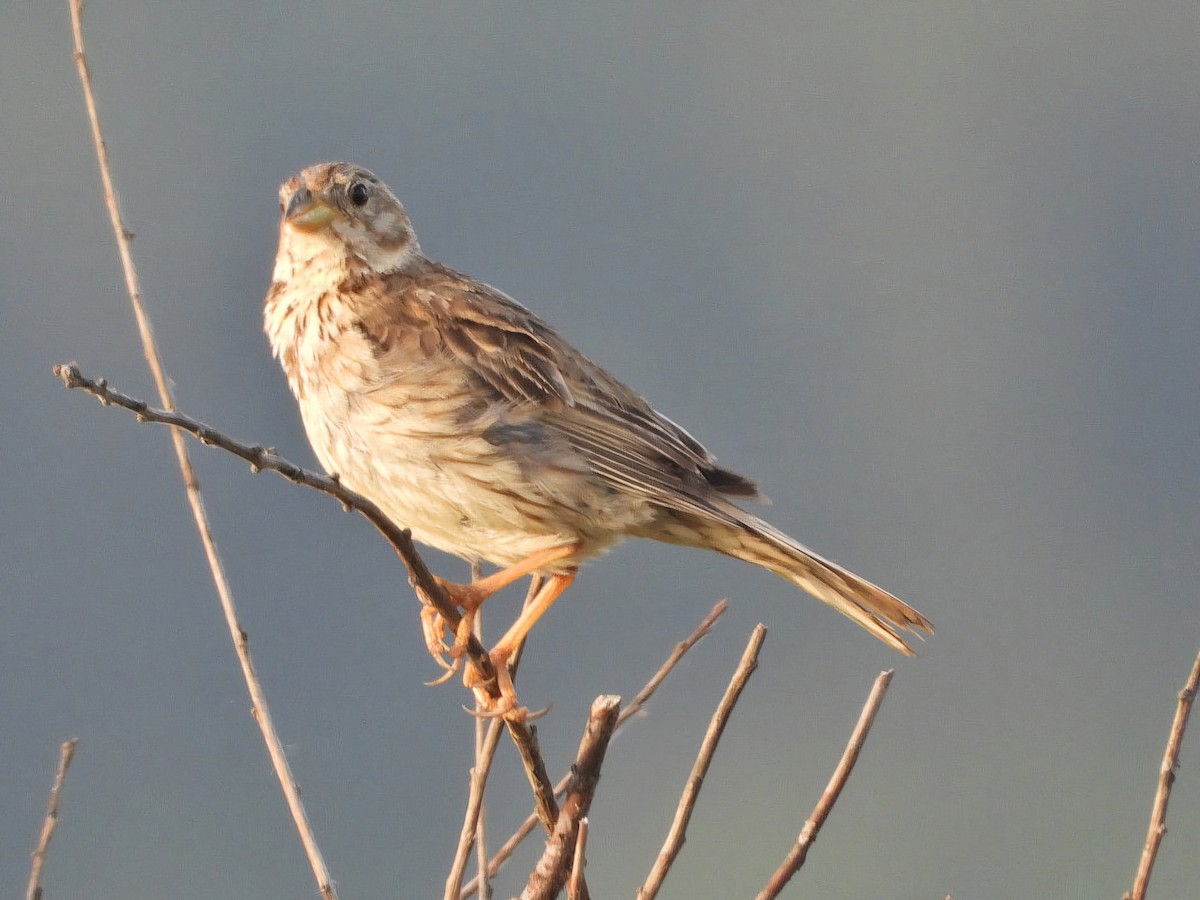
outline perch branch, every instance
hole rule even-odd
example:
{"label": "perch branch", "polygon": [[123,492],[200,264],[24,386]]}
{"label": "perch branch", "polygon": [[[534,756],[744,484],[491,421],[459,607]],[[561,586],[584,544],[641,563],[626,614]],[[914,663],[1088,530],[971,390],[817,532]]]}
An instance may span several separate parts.
{"label": "perch branch", "polygon": [[755,628],[727,689],[711,719],[696,760],[687,781],[666,840],[645,882],[636,895],[639,900],[653,900],[684,842],[687,828],[706,774],[721,736],[737,701],[757,665],[758,656],[767,632],[766,627],[759,623]]}
{"label": "perch branch", "polygon": [[804,862],[809,848],[829,815],[853,769],[892,678],[892,669],[879,673],[875,681],[855,727],[835,771],[813,811],[801,830],[797,842],[761,892],[757,895],[756,900],[773,900]]}
{"label": "perch branch", "polygon": [[45,862],[49,844],[58,823],[58,810],[59,800],[69,766],[72,760],[78,744],[78,739],[71,739],[61,744],[59,761],[50,791],[47,810],[36,849],[32,852],[32,864],[25,900],[41,900],[43,893],[41,882],[41,872]]}
{"label": "perch branch", "polygon": [[1161,843],[1166,832],[1166,811],[1179,760],[1180,748],[1193,703],[1200,685],[1200,654],[1198,654],[1183,688],[1179,692],[1176,712],[1164,752],[1146,840],[1131,890],[1124,895],[1125,900],[1144,900],[1152,871]]}
{"label": "perch branch", "polygon": [[[397,527],[373,502],[342,485],[338,479],[300,467],[279,455],[271,448],[240,442],[205,424],[174,409],[158,409],[110,387],[104,379],[91,379],[83,375],[75,362],[55,366],[54,371],[67,387],[80,389],[97,397],[102,404],[118,406],[136,414],[138,421],[170,426],[173,434],[188,433],[204,444],[220,448],[246,461],[254,472],[265,470],[272,471],[293,482],[312,488],[335,498],[346,508],[359,512],[375,527],[396,551],[408,571],[410,583],[422,601],[434,607],[453,631],[461,621],[460,614],[417,552],[408,531]],[[467,644],[467,654],[488,678],[495,674],[488,655],[479,640],[472,635]]]}
{"label": "perch branch", "polygon": [[[186,494],[251,698],[255,715],[322,896],[328,900],[335,900],[337,893],[317,842],[267,706],[265,695],[254,671],[245,633],[238,620],[236,606],[215,541],[186,445],[180,433],[174,430],[172,439]],[[87,108],[105,199],[145,357],[156,385],[162,405],[168,409],[174,409],[174,399],[148,315],[142,302],[141,290],[131,251],[131,232],[125,227],[109,165],[107,146],[102,132],[83,41],[82,20],[83,0],[69,0],[74,42],[74,56]]]}
{"label": "perch branch", "polygon": [[[221,448],[250,463],[252,471],[271,470],[295,483],[310,487],[334,497],[346,508],[355,510],[368,519],[393,547],[408,570],[409,580],[421,601],[437,609],[451,631],[455,631],[461,621],[460,614],[415,549],[409,532],[394,525],[373,502],[342,485],[337,479],[301,468],[261,445],[250,445],[235,440],[217,430],[175,410],[158,409],[109,387],[103,379],[92,380],[82,374],[76,364],[55,365],[54,371],[67,387],[81,389],[95,396],[105,405],[115,405],[135,413],[139,421],[167,425],[176,433],[187,432],[203,443]],[[548,833],[553,829],[558,813],[553,789],[536,743],[535,731],[528,723],[507,717],[505,722],[526,766],[542,821]],[[478,639],[471,634],[465,651],[489,684],[494,696],[499,696],[490,657]],[[246,637],[234,618],[231,622],[240,653]],[[243,668],[249,680],[254,675],[247,654],[243,659]]]}
{"label": "perch branch", "polygon": [[[673,648],[672,652],[656,672],[637,694],[629,705],[622,710],[617,722],[618,729],[631,717],[638,714],[660,685],[689,650],[704,637],[708,635],[716,621],[728,608],[727,601],[721,600],[715,605],[691,634]],[[487,871],[489,875],[495,875],[523,841],[535,828],[539,820],[535,811],[528,816],[491,859]],[[478,889],[478,878],[465,885],[460,897],[465,900]],[[570,778],[569,772],[554,787],[555,796],[563,795]]]}
{"label": "perch branch", "polygon": [[560,814],[545,850],[531,874],[520,900],[552,900],[557,897],[571,875],[581,819],[587,815],[600,775],[600,770],[619,715],[620,698],[614,695],[599,696],[593,703],[580,745]]}

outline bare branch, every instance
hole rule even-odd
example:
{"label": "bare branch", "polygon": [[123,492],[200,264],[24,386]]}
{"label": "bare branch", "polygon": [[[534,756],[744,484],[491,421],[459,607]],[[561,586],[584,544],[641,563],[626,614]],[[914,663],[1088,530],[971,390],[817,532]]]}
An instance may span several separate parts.
{"label": "bare branch", "polygon": [[[254,672],[245,634],[238,620],[235,602],[220,557],[184,440],[178,431],[172,431],[172,441],[187,496],[227,624],[236,649],[258,723],[322,896],[328,900],[336,898],[331,876],[317,843],[268,709],[265,696]],[[82,0],[69,0],[74,42],[74,56],[85,99],[107,207],[123,268],[128,292],[147,362],[157,387],[161,403],[168,409],[175,408],[169,382],[141,296],[141,290],[130,247],[132,234],[124,225],[110,168],[85,52],[82,29]]]}
{"label": "bare branch", "polygon": [[579,825],[571,873],[567,886],[568,900],[583,900],[583,894],[584,886],[583,875],[586,864],[586,847],[589,828],[589,819],[585,817],[579,821]]}
{"label": "bare branch", "polygon": [[547,832],[552,834],[559,815],[559,808],[539,746],[536,727],[520,721],[509,721],[509,730],[520,754],[525,771],[535,798],[535,805],[537,817]]}
{"label": "bare branch", "polygon": [[653,900],[685,840],[687,828],[706,774],[721,736],[735,705],[751,675],[757,667],[757,658],[768,630],[760,623],[755,628],[727,689],[712,717],[679,803],[666,840],[645,882],[636,895],[639,900]]}
{"label": "bare branch", "polygon": [[587,725],[581,741],[562,809],[543,855],[537,863],[520,900],[553,900],[563,888],[572,871],[580,821],[588,812],[600,775],[600,771],[609,741],[615,729],[619,712],[620,698],[614,695],[600,696],[593,702]]}
{"label": "bare branch", "polygon": [[757,896],[755,900],[771,900],[776,897],[794,874],[804,863],[808,850],[831,811],[853,769],[892,678],[893,670],[882,671],[876,679],[855,727],[836,769],[816,806],[800,832],[797,842],[763,889]]}
{"label": "bare branch", "polygon": [[[631,717],[637,714],[683,657],[691,648],[710,632],[715,622],[728,608],[727,601],[720,600],[689,636],[677,644],[659,669],[638,693],[630,704],[622,710],[617,722],[618,729]],[[487,870],[489,875],[495,875],[511,856],[516,849],[535,828],[539,820],[536,811],[528,816],[492,858]],[[478,879],[468,882],[460,896],[464,900],[478,889]],[[564,793],[570,778],[569,773],[557,783],[554,789],[555,797]]]}
{"label": "bare branch", "polygon": [[709,634],[716,621],[728,608],[727,600],[720,600],[709,612],[692,633],[682,641],[676,644],[671,653],[657,671],[632,700],[622,711],[617,723],[618,729],[631,717],[638,714],[660,685],[689,650],[698,642]]}
{"label": "bare branch", "polygon": [[[448,900],[456,900],[460,892],[463,875],[469,861],[471,848],[475,841],[483,803],[488,774],[498,745],[503,723],[501,719],[493,719],[486,723],[486,732],[477,750],[475,765],[472,769],[467,807],[454,860],[446,884],[444,895]],[[476,724],[483,725],[485,720],[479,719]]]}
{"label": "bare branch", "polygon": [[[480,876],[479,900],[491,900],[492,894],[491,884],[487,877],[487,865],[490,853],[487,837],[486,798],[481,796],[478,813],[475,818],[474,838],[476,858],[476,869]],[[491,767],[498,744],[498,729],[491,723],[478,716],[475,720],[475,769],[485,773],[478,790],[482,793],[486,784],[486,776]],[[474,628],[476,637],[483,641],[484,610],[480,609],[476,613]],[[525,603],[530,602],[541,587],[542,579],[535,575],[531,580]],[[474,561],[471,566],[471,580],[476,581],[483,577],[482,561]],[[455,900],[461,888],[461,873],[453,893],[446,891],[446,900]],[[489,748],[488,739],[496,731]],[[514,667],[519,660],[513,660]]]}
{"label": "bare branch", "polygon": [[1144,900],[1152,871],[1161,843],[1166,832],[1166,812],[1171,790],[1179,763],[1180,748],[1195,697],[1200,686],[1200,653],[1198,653],[1184,687],[1179,691],[1177,708],[1167,742],[1160,770],[1158,786],[1153,804],[1147,836],[1131,890],[1124,895],[1125,900]]}
{"label": "bare branch", "polygon": [[[487,853],[484,818],[486,785],[498,746],[502,721],[494,718],[489,720],[480,716],[474,719],[475,743],[475,762],[470,774],[470,785],[462,829],[444,892],[445,900],[454,900],[458,897],[472,846],[477,847],[479,871],[486,872]],[[474,636],[482,641],[484,610],[478,610],[473,624]],[[482,577],[482,563],[474,562],[471,567],[471,580],[475,581]],[[488,900],[491,886],[485,883],[481,893],[482,900]],[[539,581],[536,577],[531,580],[530,595]],[[513,662],[513,677],[519,659]]]}
{"label": "bare branch", "polygon": [[41,882],[41,872],[45,862],[49,844],[58,823],[58,804],[69,766],[72,760],[78,744],[78,739],[71,739],[61,744],[59,761],[50,791],[47,810],[37,846],[33,852],[31,870],[26,895],[27,900],[41,900],[43,893]]}

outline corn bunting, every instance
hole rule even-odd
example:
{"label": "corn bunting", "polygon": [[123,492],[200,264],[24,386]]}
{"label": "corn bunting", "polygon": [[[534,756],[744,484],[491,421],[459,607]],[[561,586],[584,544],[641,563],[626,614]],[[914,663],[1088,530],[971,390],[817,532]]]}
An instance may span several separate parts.
{"label": "corn bunting", "polygon": [[[755,482],[721,466],[700,443],[509,296],[425,257],[401,202],[375,175],[355,165],[328,162],[305,169],[281,185],[282,218],[273,282],[265,302],[265,330],[298,402],[308,438],[324,468],[375,503],[419,541],[467,559],[495,563],[501,571],[469,584],[443,583],[469,616],[491,594],[527,574],[545,575],[541,590],[491,651],[502,686],[501,712],[516,704],[505,665],[535,622],[574,580],[578,566],[630,535],[716,551],[768,569],[830,605],[900,652],[913,654],[901,632],[933,632],[928,619],[886,591],[817,555],[770,524],[736,506],[732,499],[760,499]],[[441,628],[427,629],[427,643],[439,650]]]}

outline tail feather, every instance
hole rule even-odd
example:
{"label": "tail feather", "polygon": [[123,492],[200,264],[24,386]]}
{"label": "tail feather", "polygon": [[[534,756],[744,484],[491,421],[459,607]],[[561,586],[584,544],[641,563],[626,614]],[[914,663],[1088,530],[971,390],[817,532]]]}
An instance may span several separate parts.
{"label": "tail feather", "polygon": [[921,637],[934,631],[932,623],[923,615],[888,592],[813,552],[770,524],[739,509],[737,520],[686,518],[686,530],[701,540],[689,540],[682,531],[655,534],[658,539],[704,547],[766,568],[844,614],[882,641],[905,655],[916,656],[915,652],[904,638],[909,634]]}

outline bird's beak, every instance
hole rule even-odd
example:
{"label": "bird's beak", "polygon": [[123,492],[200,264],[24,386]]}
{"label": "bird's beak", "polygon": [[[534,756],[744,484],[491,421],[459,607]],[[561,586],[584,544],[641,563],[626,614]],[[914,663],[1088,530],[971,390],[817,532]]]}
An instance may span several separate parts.
{"label": "bird's beak", "polygon": [[314,198],[310,190],[303,186],[293,193],[284,212],[284,221],[297,230],[311,233],[319,230],[329,224],[335,216],[335,209],[322,199]]}

